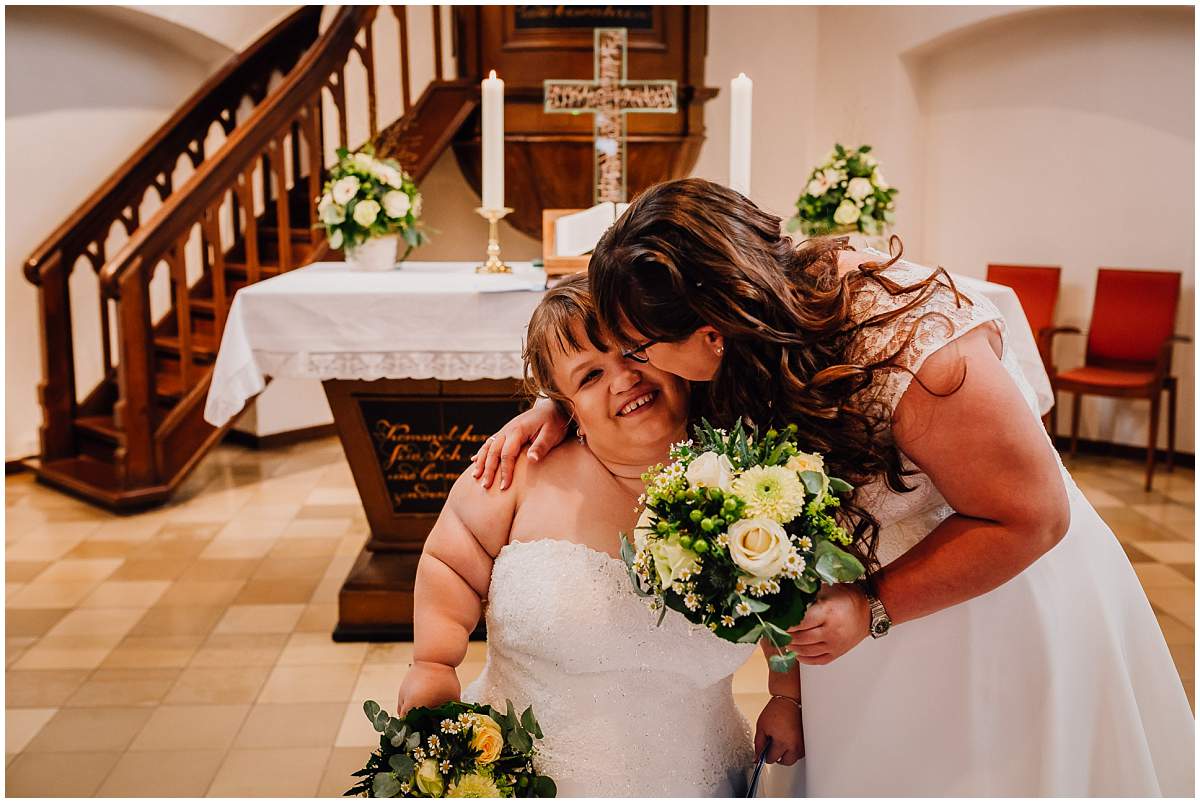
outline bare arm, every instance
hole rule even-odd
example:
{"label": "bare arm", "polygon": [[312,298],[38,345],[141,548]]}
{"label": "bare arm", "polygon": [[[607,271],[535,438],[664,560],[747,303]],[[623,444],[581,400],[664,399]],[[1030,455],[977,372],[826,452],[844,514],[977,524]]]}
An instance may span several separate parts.
{"label": "bare arm", "polygon": [[493,559],[506,542],[518,501],[518,495],[485,490],[472,480],[469,469],[453,485],[442,512],[426,540],[418,566],[414,596],[414,663],[401,685],[398,708],[401,714],[416,706],[432,706],[459,697],[461,690],[456,670],[465,657],[469,636],[479,620],[490,583]]}
{"label": "bare arm", "polygon": [[[925,386],[937,390],[954,387],[962,376],[963,386],[948,396],[932,395],[914,381],[897,406],[892,426],[897,445],[932,481],[955,512],[919,543],[875,575],[876,590],[894,624],[902,624],[987,593],[1016,576],[1056,544],[1068,530],[1070,514],[1066,490],[1049,442],[993,349],[990,328],[980,327],[931,355],[917,374]],[[856,586],[828,586],[797,631],[794,645],[804,664],[826,664],[843,654],[868,635],[869,612],[864,595]]]}
{"label": "bare arm", "polygon": [[526,454],[531,461],[538,461],[564,440],[569,421],[565,420],[552,400],[543,397],[538,399],[532,407],[509,421],[500,432],[489,439],[471,459],[474,463],[473,478],[481,482],[484,488],[490,488],[499,473],[501,491],[509,487],[514,476],[516,462],[521,450],[526,443],[533,442]]}

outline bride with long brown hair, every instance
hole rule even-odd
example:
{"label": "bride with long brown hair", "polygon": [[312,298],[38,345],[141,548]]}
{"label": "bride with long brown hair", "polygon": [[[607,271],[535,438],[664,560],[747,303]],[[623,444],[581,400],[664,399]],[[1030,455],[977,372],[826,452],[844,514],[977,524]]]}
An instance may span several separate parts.
{"label": "bride with long brown hair", "polygon": [[[744,417],[761,426],[796,423],[805,449],[824,452],[831,472],[858,486],[843,513],[870,571],[863,584],[829,586],[792,634],[801,665],[787,678],[772,678],[773,697],[759,720],[758,745],[802,716],[808,788],[793,791],[814,796],[976,795],[997,796],[1193,795],[1194,718],[1154,614],[1116,538],[1073,482],[1039,423],[1035,397],[1007,346],[1004,319],[989,301],[958,289],[948,273],[907,262],[895,237],[891,254],[851,249],[844,239],[820,238],[797,245],[780,234],[780,220],[730,189],[695,178],[655,185],[641,195],[601,239],[590,262],[591,287],[602,320],[627,357],[693,381],[694,412],[724,426]],[[531,459],[559,442],[567,422],[541,402],[508,425],[478,455],[476,474],[488,485],[499,468],[502,488],[511,476],[511,459],[532,439]]]}

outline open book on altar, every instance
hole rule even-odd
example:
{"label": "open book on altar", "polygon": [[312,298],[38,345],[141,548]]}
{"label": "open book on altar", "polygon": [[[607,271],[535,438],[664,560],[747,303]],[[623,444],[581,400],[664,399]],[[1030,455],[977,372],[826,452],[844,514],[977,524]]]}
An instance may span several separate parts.
{"label": "open book on altar", "polygon": [[586,271],[591,252],[604,233],[630,204],[606,201],[584,210],[564,209],[543,209],[543,261],[548,275],[553,275]]}

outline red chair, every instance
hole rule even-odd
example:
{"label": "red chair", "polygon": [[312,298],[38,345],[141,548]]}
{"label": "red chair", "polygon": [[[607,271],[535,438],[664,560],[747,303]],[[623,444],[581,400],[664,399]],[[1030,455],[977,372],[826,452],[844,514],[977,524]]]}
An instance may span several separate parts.
{"label": "red chair", "polygon": [[1056,266],[1036,266],[989,264],[987,268],[987,281],[1007,286],[1014,290],[1020,302],[1036,340],[1040,355],[1048,375],[1053,376],[1054,370],[1050,347],[1056,307],[1060,286],[1061,268]]}
{"label": "red chair", "polygon": [[[1098,271],[1095,296],[1084,366],[1052,376],[1053,390],[1073,393],[1070,455],[1076,454],[1081,398],[1085,394],[1124,398],[1143,398],[1150,401],[1149,439],[1147,448],[1145,490],[1150,491],[1155,464],[1161,396],[1165,389],[1168,396],[1168,471],[1173,469],[1176,429],[1177,380],[1171,374],[1172,345],[1176,342],[1190,342],[1190,338],[1174,334],[1181,280],[1180,272],[1110,269],[1103,268]],[[1062,333],[1082,334],[1077,327],[1062,327],[1051,331],[1050,338]]]}

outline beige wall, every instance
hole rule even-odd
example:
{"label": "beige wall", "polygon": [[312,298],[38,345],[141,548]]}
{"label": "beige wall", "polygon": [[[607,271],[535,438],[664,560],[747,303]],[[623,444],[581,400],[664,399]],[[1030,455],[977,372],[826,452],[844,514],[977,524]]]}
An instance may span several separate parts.
{"label": "beige wall", "polygon": [[[694,173],[723,182],[728,174],[728,81],[742,70],[755,80],[752,197],[762,206],[787,218],[809,169],[836,142],[873,144],[891,183],[900,188],[897,231],[904,237],[909,257],[980,277],[988,261],[1049,262],[1065,268],[1060,323],[1087,324],[1095,266],[1168,267],[1186,272],[1179,329],[1190,334],[1193,311],[1193,80],[1192,9],[1168,9],[884,6],[712,6],[705,82],[722,90],[705,108],[708,138]],[[483,248],[484,225],[472,211],[478,202],[447,153],[423,182],[427,222],[436,238],[413,259],[476,259]],[[317,383],[271,386],[247,425],[261,435],[329,420]],[[1083,434],[1136,444],[1145,437],[1145,405],[1098,401],[1085,407]],[[1180,448],[1194,452],[1192,349],[1179,349],[1176,364],[1184,387],[1180,418]],[[540,252],[537,242],[501,225],[505,255],[530,259]],[[1065,343],[1057,356],[1064,366],[1076,363],[1080,345]],[[185,15],[189,24],[203,29],[204,10],[192,9]],[[428,15],[428,7],[412,7],[410,15]],[[219,25],[209,34],[223,42]],[[35,363],[22,376],[37,376]]]}

